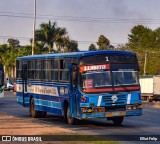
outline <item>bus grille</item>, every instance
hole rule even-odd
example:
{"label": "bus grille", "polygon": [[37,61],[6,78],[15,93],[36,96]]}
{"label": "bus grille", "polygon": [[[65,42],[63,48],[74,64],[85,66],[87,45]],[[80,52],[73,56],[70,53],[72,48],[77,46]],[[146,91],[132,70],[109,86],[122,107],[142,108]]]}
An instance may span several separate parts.
{"label": "bus grille", "polygon": [[114,102],[112,99],[112,96],[103,96],[102,98],[102,102],[105,102],[106,105],[110,105],[114,104],[119,105],[125,105],[126,103],[126,95],[116,95],[118,99]]}

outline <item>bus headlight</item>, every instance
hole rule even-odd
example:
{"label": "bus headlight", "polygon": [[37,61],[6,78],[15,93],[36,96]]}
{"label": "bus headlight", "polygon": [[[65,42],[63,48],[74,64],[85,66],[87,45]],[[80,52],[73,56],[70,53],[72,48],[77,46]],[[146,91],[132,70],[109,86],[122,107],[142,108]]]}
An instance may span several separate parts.
{"label": "bus headlight", "polygon": [[126,108],[126,110],[137,110],[138,108],[138,106],[136,105],[127,105]]}

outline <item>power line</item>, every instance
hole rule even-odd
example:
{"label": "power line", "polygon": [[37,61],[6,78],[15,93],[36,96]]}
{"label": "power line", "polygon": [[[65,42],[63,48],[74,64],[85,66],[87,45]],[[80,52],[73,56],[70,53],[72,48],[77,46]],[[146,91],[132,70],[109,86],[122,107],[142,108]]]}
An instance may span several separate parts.
{"label": "power line", "polygon": [[[108,23],[143,23],[148,24],[146,23],[152,24],[150,23],[154,24],[152,23],[158,24],[160,23],[160,19],[126,19],[122,18],[124,19],[116,18],[105,18],[83,17],[66,16],[61,16],[49,15],[45,15],[37,14],[37,19],[47,19],[59,21],[67,21],[84,22],[91,22]],[[33,19],[34,15],[33,14],[23,13],[8,12],[4,12],[0,11],[1,14],[0,15],[1,17],[5,17],[22,18],[26,18]]]}
{"label": "power line", "polygon": [[31,38],[23,37],[10,36],[0,36],[0,39],[8,38],[12,38],[17,39],[26,40],[30,41]]}
{"label": "power line", "polygon": [[[31,39],[32,38],[24,37],[10,36],[0,36],[0,39],[7,39],[11,38],[16,39],[30,41]],[[96,44],[98,43],[94,41],[76,41],[80,44],[93,44],[91,43]],[[114,45],[122,44],[124,43],[121,43],[109,42]]]}
{"label": "power line", "polygon": [[[129,20],[140,21],[160,21],[160,19],[143,19],[145,18],[137,19],[132,19],[134,18],[130,19],[118,18],[108,18],[100,17],[102,18],[94,17],[82,17],[68,16],[62,16],[48,15],[37,14],[37,16],[49,17],[64,18],[75,18],[79,19],[77,18],[84,19],[91,19],[106,20],[120,20],[125,21]],[[16,14],[23,15],[28,15],[26,16],[30,15],[28,16],[34,16],[34,14],[28,13],[23,13],[9,12],[0,11],[0,13]]]}

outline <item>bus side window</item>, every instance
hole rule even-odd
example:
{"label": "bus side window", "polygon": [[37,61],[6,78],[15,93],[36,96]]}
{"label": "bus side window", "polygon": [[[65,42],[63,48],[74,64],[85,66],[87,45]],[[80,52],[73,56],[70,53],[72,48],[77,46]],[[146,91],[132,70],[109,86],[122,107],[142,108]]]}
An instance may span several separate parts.
{"label": "bus side window", "polygon": [[58,60],[51,60],[51,80],[56,81],[58,81],[59,76],[58,73]]}
{"label": "bus side window", "polygon": [[31,60],[33,61],[28,61],[28,79],[34,79],[34,76],[35,72],[34,74],[35,65],[35,61]]}
{"label": "bus side window", "polygon": [[17,69],[16,76],[17,78],[21,78],[22,65],[22,62],[20,61],[16,61],[16,69],[17,67],[16,71]]}
{"label": "bus side window", "polygon": [[42,74],[43,78],[41,79],[48,81],[50,80],[50,62],[52,61],[47,60],[43,60],[42,63]]}
{"label": "bus side window", "polygon": [[68,83],[69,79],[69,59],[62,59],[64,60],[60,60],[60,81],[65,81],[66,82],[67,81]]}
{"label": "bus side window", "polygon": [[42,61],[39,60],[35,61],[35,78],[36,80],[40,80],[42,75],[41,62]]}
{"label": "bus side window", "polygon": [[27,79],[27,65],[25,64],[26,65],[22,65],[21,78],[23,79]]}

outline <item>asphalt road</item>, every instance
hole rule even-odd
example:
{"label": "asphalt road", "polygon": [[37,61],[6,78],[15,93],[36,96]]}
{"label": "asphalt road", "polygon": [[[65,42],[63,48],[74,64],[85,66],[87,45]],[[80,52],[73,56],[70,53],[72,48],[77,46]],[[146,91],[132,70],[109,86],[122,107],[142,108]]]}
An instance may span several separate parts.
{"label": "asphalt road", "polygon": [[[69,125],[64,122],[62,118],[51,115],[51,114],[46,117],[48,118],[42,119],[35,119],[34,123],[42,123],[42,126],[45,122],[46,123],[52,126],[56,125],[57,127],[64,128],[77,132],[84,133],[92,135],[107,135],[105,136],[112,135],[123,135],[127,137],[126,135],[130,135],[134,137],[134,135],[139,135],[140,137],[144,135],[149,136],[154,136],[159,135],[160,138],[160,108],[158,107],[154,107],[154,103],[149,103],[145,102],[143,106],[143,116],[126,117],[123,122],[122,126],[117,127],[113,125],[111,121],[106,121],[106,119],[99,119],[85,120],[81,121],[76,125]],[[5,98],[1,99],[0,100],[0,114],[4,114],[10,116],[14,116],[18,118],[26,119],[30,119],[28,108],[24,108],[18,104],[16,100],[16,96],[11,92],[5,92]],[[148,141],[139,141],[135,142],[131,141],[125,142],[126,143],[135,143],[139,144],[140,143],[156,143],[153,141],[154,142]]]}

